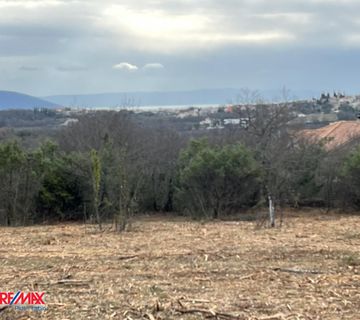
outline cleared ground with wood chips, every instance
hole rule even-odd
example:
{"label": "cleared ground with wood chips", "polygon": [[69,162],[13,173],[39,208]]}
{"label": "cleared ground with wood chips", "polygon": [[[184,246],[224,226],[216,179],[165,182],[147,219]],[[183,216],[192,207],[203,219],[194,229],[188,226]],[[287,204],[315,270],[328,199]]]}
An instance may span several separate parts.
{"label": "cleared ground with wood chips", "polygon": [[131,231],[121,234],[109,232],[95,233],[93,228],[75,225],[41,226],[22,228],[1,228],[0,268],[1,282],[1,291],[33,290],[46,292],[45,298],[48,310],[44,312],[15,311],[13,307],[1,312],[0,317],[7,319],[202,319],[359,319],[360,301],[360,217],[328,214],[320,215],[307,212],[302,216],[294,214],[286,219],[282,229],[265,229],[255,230],[255,222],[213,222],[204,224],[177,219],[157,218],[143,218],[135,222]]}

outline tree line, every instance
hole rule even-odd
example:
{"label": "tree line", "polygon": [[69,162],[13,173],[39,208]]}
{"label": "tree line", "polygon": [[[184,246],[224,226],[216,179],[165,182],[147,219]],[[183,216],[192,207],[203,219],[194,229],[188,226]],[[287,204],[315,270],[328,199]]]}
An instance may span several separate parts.
{"label": "tree line", "polygon": [[247,128],[237,127],[211,131],[180,132],[165,124],[145,125],[143,121],[139,122],[136,115],[130,112],[98,112],[81,116],[78,122],[51,134],[51,139],[44,139],[40,145],[29,147],[21,138],[1,139],[0,144],[0,224],[7,226],[25,225],[39,222],[92,220],[98,222],[100,229],[104,222],[113,221],[117,230],[124,230],[135,214],[149,212],[170,212],[196,218],[215,219],[237,214],[248,208],[259,210],[272,204],[275,213],[277,209],[286,206],[300,207],[305,206],[356,208],[360,207],[360,150],[355,142],[334,150],[327,150],[325,141],[310,142],[302,137],[300,128],[289,126],[294,115],[285,104],[263,105],[243,107],[242,113],[246,113],[249,123]]}

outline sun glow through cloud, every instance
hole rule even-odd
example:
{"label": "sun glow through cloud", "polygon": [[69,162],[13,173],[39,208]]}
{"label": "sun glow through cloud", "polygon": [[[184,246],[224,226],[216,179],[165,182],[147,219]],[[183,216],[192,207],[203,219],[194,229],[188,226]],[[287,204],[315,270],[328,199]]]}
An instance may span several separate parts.
{"label": "sun glow through cloud", "polygon": [[[340,88],[338,83],[346,81],[352,84],[356,82],[360,44],[360,0],[235,0],[228,1],[208,0],[121,0],[0,0],[0,87],[34,93],[45,93],[74,91],[79,92],[130,90],[178,90],[182,88],[233,87],[246,86],[255,88],[273,86],[308,86],[313,81],[312,86],[322,85],[333,89]],[[42,77],[46,85],[36,85],[35,76]],[[91,73],[92,77],[83,78]]]}
{"label": "sun glow through cloud", "polygon": [[120,38],[124,32],[130,35],[133,43],[144,50],[157,51],[170,51],[205,48],[203,46],[216,46],[230,44],[244,44],[249,43],[258,44],[272,42],[286,42],[294,40],[296,36],[287,31],[266,29],[258,31],[244,30],[241,31],[222,29],[215,23],[219,18],[197,14],[171,14],[161,11],[152,11],[144,10],[140,12],[135,11],[123,6],[116,5],[108,8],[104,12],[105,20],[109,28],[111,28],[115,34],[118,33]]}
{"label": "sun glow through cloud", "polygon": [[6,0],[0,0],[0,9],[3,8],[20,8],[32,9],[49,7],[58,6],[64,4],[64,1],[52,0],[10,0],[12,1]]}

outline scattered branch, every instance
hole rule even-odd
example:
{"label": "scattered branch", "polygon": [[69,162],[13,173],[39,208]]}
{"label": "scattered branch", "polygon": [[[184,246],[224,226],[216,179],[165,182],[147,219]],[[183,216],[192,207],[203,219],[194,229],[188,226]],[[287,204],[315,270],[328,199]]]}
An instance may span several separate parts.
{"label": "scattered branch", "polygon": [[[180,301],[195,303],[210,303],[211,301],[209,300],[193,298],[188,298],[182,297],[184,298],[178,299],[180,300],[179,302],[180,304]],[[181,306],[183,306],[182,304]]]}
{"label": "scattered branch", "polygon": [[259,318],[257,319],[260,320],[282,320],[286,318],[287,316],[283,314],[279,313],[280,314],[270,315],[272,316],[267,316]]}
{"label": "scattered branch", "polygon": [[192,308],[190,309],[175,309],[176,312],[184,314],[188,314],[199,313],[207,317],[214,317],[215,319],[234,320],[239,320],[243,319],[236,315],[231,314],[223,312],[217,312],[213,310],[209,309]]}
{"label": "scattered branch", "polygon": [[145,316],[150,320],[155,320],[155,317],[150,313],[146,313]]}
{"label": "scattered branch", "polygon": [[127,260],[134,259],[139,257],[139,255],[130,255],[126,256],[122,256],[118,257],[118,260]]}
{"label": "scattered branch", "polygon": [[0,309],[0,313],[4,312],[8,307],[9,306],[5,306],[1,308]]}
{"label": "scattered branch", "polygon": [[271,270],[275,271],[286,272],[290,273],[303,274],[323,274],[325,273],[320,271],[314,270],[307,270],[284,268],[274,268]]}

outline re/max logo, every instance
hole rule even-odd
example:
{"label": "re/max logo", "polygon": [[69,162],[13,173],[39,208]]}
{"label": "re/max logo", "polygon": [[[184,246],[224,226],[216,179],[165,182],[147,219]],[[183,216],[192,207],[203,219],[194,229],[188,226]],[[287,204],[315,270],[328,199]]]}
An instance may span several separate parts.
{"label": "re/max logo", "polygon": [[32,305],[44,305],[45,303],[43,299],[44,299],[45,292],[25,292],[19,291],[15,293],[13,292],[0,292],[0,305],[25,305],[23,304]]}

